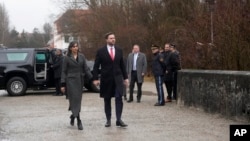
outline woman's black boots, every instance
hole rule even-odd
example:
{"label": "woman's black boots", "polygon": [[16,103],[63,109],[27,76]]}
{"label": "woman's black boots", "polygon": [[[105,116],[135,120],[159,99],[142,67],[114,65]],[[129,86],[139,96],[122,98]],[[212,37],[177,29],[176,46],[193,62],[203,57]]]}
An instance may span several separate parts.
{"label": "woman's black boots", "polygon": [[82,123],[80,119],[80,115],[78,115],[77,118],[77,125],[79,130],[83,130],[83,128]]}
{"label": "woman's black boots", "polygon": [[70,117],[70,125],[73,126],[74,126],[74,122],[75,116],[74,118],[73,113]]}
{"label": "woman's black boots", "polygon": [[[83,130],[83,128],[82,123],[80,119],[80,115],[78,115],[77,118],[77,125],[79,130]],[[73,113],[70,117],[70,125],[73,126],[74,126],[74,122],[75,118],[73,115]]]}

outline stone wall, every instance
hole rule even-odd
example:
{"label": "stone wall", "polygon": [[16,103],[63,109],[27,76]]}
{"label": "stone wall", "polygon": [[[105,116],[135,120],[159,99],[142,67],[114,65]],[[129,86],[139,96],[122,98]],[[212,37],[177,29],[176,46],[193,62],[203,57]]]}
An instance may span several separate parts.
{"label": "stone wall", "polygon": [[219,113],[229,118],[241,116],[249,118],[250,112],[250,71],[231,71],[209,70],[181,70],[178,74],[178,105],[190,106],[204,109],[204,111],[211,113]]}

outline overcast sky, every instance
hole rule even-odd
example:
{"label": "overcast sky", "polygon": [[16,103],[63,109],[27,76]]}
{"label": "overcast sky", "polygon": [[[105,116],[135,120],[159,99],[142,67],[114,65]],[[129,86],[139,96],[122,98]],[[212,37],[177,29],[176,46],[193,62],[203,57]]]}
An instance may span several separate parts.
{"label": "overcast sky", "polygon": [[47,22],[51,23],[53,21],[51,17],[58,15],[60,10],[59,9],[53,1],[54,0],[0,0],[0,3],[5,6],[7,12],[8,12],[10,22],[10,26],[11,30],[14,26],[18,32],[22,32],[24,28],[25,32],[33,32],[33,28],[37,28],[41,31],[43,31],[42,26]]}

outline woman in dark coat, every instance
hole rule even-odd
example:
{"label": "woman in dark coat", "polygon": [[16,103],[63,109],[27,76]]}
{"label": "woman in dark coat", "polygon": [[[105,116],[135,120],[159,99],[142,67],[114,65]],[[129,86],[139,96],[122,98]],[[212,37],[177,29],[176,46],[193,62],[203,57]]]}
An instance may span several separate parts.
{"label": "woman in dark coat", "polygon": [[73,41],[69,44],[67,56],[64,57],[61,79],[62,86],[61,88],[62,92],[65,92],[65,87],[67,88],[66,90],[68,95],[69,101],[69,110],[71,110],[72,114],[70,117],[70,123],[73,127],[74,125],[74,119],[77,118],[77,125],[79,130],[83,130],[82,124],[80,119],[80,115],[82,96],[82,89],[84,85],[84,76],[87,75],[87,77],[92,78],[92,75],[88,67],[87,68],[86,60],[83,54],[79,53],[78,42]]}

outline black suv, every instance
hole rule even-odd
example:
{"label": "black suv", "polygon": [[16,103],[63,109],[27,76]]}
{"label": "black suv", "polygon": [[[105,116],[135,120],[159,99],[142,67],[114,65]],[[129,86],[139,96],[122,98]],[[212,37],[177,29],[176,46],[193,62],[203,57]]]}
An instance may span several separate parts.
{"label": "black suv", "polygon": [[[52,68],[52,57],[53,49],[52,51],[45,48],[5,48],[1,47],[0,50],[0,89],[7,89],[8,94],[13,96],[24,95],[28,88],[49,88],[54,87],[54,72]],[[92,91],[97,92],[99,91],[99,88],[94,86],[91,80],[85,79],[84,83],[86,88]],[[92,71],[92,62],[88,61],[87,64]]]}

